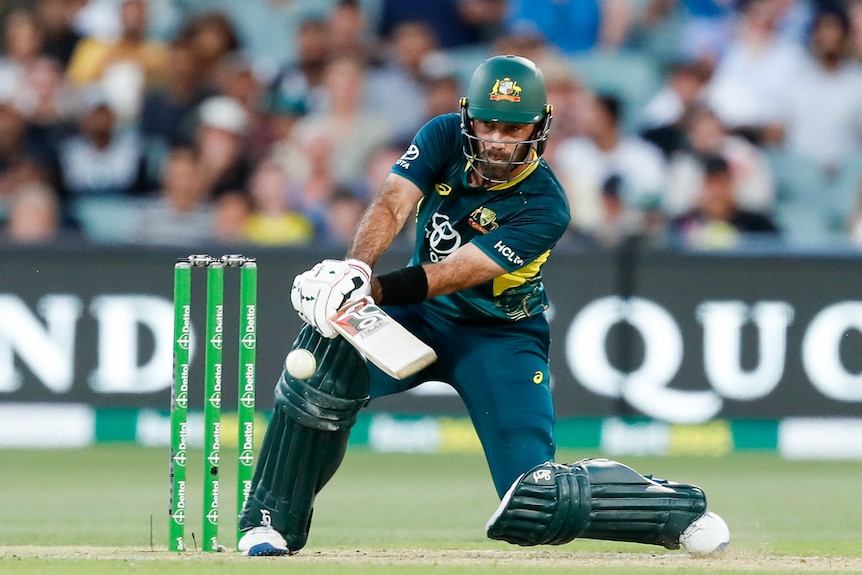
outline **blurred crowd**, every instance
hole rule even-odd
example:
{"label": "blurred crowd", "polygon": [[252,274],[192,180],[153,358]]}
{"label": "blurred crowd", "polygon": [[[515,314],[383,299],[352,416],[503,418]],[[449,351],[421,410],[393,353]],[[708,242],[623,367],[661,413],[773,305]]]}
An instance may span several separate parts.
{"label": "blurred crowd", "polygon": [[727,249],[758,244],[862,247],[862,0],[221,0],[0,0],[0,242],[10,243],[97,242],[195,246],[214,242],[267,245],[345,245],[374,192],[417,130],[434,115],[456,111],[474,67],[490,54],[515,53],[535,60],[545,73],[554,116],[546,158],[565,186],[573,213],[564,245],[613,247],[631,237],[693,249]]}

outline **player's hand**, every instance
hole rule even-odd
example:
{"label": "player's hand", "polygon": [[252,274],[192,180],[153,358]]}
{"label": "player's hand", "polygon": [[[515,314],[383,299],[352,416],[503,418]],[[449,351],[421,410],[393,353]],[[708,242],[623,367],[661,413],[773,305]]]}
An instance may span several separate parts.
{"label": "player's hand", "polygon": [[334,338],[337,334],[328,321],[343,305],[370,294],[371,268],[363,262],[353,259],[347,260],[325,260],[295,278],[291,292],[291,303],[303,321],[311,325],[325,337]]}

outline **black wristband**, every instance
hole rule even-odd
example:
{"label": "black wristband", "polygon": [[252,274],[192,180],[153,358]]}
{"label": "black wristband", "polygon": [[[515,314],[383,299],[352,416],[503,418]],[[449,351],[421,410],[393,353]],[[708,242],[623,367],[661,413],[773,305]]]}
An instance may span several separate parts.
{"label": "black wristband", "polygon": [[383,305],[404,305],[423,302],[428,297],[428,284],[426,272],[420,264],[403,268],[377,277],[380,285],[381,296],[376,303]]}

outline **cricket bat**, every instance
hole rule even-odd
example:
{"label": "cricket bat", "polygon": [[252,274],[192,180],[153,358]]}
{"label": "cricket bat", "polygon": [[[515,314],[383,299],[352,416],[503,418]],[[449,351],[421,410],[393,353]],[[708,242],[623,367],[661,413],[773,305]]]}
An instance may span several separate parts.
{"label": "cricket bat", "polygon": [[437,356],[433,349],[412,334],[378,306],[368,296],[343,306],[330,320],[331,325],[341,335],[359,352],[368,360],[390,376],[399,380],[414,374],[435,361]]}

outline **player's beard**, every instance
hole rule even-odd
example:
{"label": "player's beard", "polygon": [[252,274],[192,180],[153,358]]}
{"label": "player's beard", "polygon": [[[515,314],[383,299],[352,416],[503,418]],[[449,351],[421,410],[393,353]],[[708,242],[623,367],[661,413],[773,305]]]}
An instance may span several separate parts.
{"label": "player's beard", "polygon": [[501,183],[510,181],[512,172],[520,167],[529,154],[531,146],[528,144],[522,143],[516,145],[512,152],[489,150],[485,148],[480,156],[481,160],[477,160],[477,168],[481,173],[484,178],[494,183]]}

